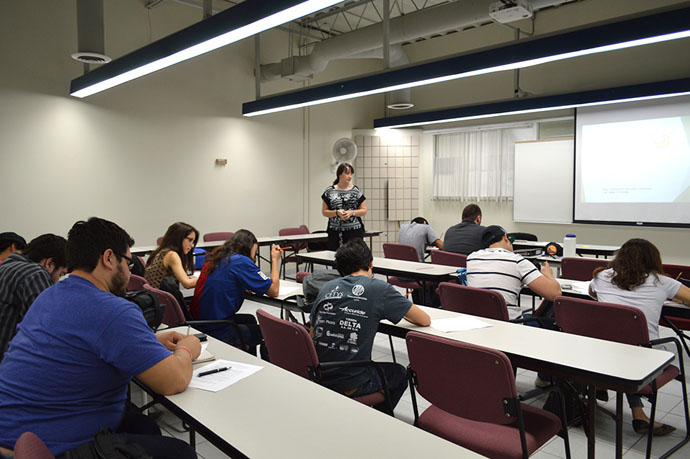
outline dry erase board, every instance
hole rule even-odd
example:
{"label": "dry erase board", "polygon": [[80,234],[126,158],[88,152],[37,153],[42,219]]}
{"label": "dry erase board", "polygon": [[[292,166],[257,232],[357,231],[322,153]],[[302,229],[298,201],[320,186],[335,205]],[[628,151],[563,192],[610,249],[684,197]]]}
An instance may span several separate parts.
{"label": "dry erase board", "polygon": [[514,221],[552,223],[572,223],[572,208],[574,149],[573,138],[534,141],[516,142],[515,150],[513,216]]}

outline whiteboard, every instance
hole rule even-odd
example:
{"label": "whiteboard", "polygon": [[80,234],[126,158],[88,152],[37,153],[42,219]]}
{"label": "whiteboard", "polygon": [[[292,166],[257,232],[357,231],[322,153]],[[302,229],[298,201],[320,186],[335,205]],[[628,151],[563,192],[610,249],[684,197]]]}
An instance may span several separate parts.
{"label": "whiteboard", "polygon": [[516,142],[515,149],[513,215],[513,220],[519,222],[564,223],[572,223],[574,148],[574,142],[572,138],[547,140]]}

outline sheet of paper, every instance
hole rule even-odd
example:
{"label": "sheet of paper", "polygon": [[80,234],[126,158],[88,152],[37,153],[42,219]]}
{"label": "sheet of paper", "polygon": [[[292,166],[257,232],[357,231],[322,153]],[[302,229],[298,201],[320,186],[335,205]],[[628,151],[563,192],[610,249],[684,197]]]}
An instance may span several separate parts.
{"label": "sheet of paper", "polygon": [[446,333],[450,332],[461,331],[490,327],[491,325],[476,318],[471,316],[460,316],[449,318],[432,320],[431,327]]}
{"label": "sheet of paper", "polygon": [[[215,392],[219,391],[245,378],[262,369],[262,366],[253,365],[219,359],[194,370],[192,379],[189,385],[189,387]],[[204,376],[197,376],[201,373],[218,368],[229,368],[227,370]]]}
{"label": "sheet of paper", "polygon": [[283,298],[291,296],[291,295],[299,293],[300,288],[301,286],[289,286],[280,285],[279,292],[279,297]]}
{"label": "sheet of paper", "polygon": [[198,364],[207,362],[215,360],[215,356],[207,350],[208,345],[208,341],[201,343],[201,351],[199,356],[193,362],[193,364]]}

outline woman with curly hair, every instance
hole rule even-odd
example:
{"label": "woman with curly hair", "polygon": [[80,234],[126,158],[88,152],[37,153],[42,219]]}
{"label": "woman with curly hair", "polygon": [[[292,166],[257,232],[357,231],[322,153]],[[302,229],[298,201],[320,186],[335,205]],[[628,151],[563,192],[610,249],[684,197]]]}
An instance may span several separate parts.
{"label": "woman with curly hair", "polygon": [[[660,254],[657,248],[649,241],[635,238],[627,241],[620,249],[607,268],[597,268],[593,274],[593,279],[590,285],[590,295],[599,301],[636,307],[642,311],[646,317],[650,340],[659,338],[659,321],[664,301],[671,299],[690,302],[690,289],[679,282],[664,274]],[[648,431],[649,419],[643,410],[641,398],[633,394],[626,394],[633,414],[633,427],[636,432],[644,434]],[[676,429],[672,426],[655,422],[654,435],[667,435]]]}

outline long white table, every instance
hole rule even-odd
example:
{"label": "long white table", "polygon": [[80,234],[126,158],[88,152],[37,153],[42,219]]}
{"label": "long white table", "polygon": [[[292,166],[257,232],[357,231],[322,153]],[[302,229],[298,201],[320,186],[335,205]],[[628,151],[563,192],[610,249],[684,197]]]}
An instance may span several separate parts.
{"label": "long white table", "polygon": [[[651,382],[672,362],[675,355],[667,351],[634,346],[489,319],[480,319],[492,325],[486,328],[457,332],[445,333],[430,327],[421,327],[402,320],[398,325],[385,321],[380,324],[379,331],[394,336],[403,337],[412,330],[492,348],[505,352],[517,366],[543,372],[587,385],[589,400],[596,400],[596,388],[613,390],[617,392],[617,411],[622,418],[622,393],[634,393]],[[588,457],[594,457],[595,403],[588,403],[589,430],[588,435]],[[456,312],[420,306],[433,320],[461,316]],[[619,423],[617,429],[617,440],[622,439],[622,431]],[[617,450],[622,455],[621,441],[617,441]]]}
{"label": "long white table", "polygon": [[233,457],[270,458],[288,457],[311,458],[394,457],[409,458],[432,457],[481,457],[475,453],[384,414],[214,339],[209,337],[209,350],[216,358],[263,366],[260,371],[218,392],[212,392],[189,388],[182,393],[170,396],[159,396],[138,381],[149,394],[225,453]]}
{"label": "long white table", "polygon": [[[589,244],[576,244],[576,254],[588,254],[597,256],[601,255],[605,257],[614,255],[616,251],[620,249],[620,246],[595,245]],[[548,243],[548,241],[535,241],[515,240],[512,244],[514,249],[544,248]]]}
{"label": "long white table", "polygon": [[[449,266],[399,260],[377,257],[373,257],[373,272],[393,276],[400,276],[425,281],[433,281],[438,282],[451,279],[456,276],[457,268]],[[335,252],[331,251],[322,251],[300,254],[297,256],[303,261],[330,266],[335,266]]]}

